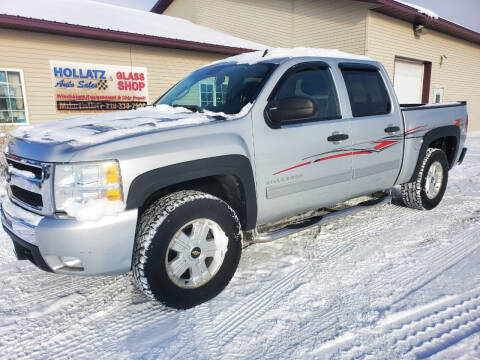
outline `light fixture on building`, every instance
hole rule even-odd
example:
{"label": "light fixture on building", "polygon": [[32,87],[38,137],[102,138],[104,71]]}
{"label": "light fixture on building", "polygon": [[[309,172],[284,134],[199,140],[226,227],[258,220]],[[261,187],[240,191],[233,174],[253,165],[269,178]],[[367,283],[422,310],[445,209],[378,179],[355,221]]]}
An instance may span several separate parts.
{"label": "light fixture on building", "polygon": [[440,58],[440,66],[441,68],[443,64],[444,62],[444,61],[448,59],[446,55],[441,55]]}
{"label": "light fixture on building", "polygon": [[416,23],[418,24],[413,24],[413,29],[415,37],[419,38],[422,33],[424,28],[424,25],[420,24]]}

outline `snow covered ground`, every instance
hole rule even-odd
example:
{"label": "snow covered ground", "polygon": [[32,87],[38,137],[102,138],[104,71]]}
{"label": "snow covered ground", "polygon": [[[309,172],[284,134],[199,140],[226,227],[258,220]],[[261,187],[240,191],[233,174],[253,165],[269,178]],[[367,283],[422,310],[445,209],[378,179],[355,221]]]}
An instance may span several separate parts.
{"label": "snow covered ground", "polygon": [[451,172],[446,196],[438,208],[429,212],[419,212],[395,205],[387,205],[348,217],[324,227],[319,231],[310,231],[272,243],[252,245],[245,249],[237,274],[223,293],[208,303],[187,311],[175,311],[148,300],[132,286],[128,276],[85,278],[54,275],[42,272],[26,262],[14,260],[11,243],[3,233],[0,237],[0,357],[14,359],[30,358],[41,359],[186,359],[333,358],[396,359],[400,358],[465,359],[480,358],[480,133],[468,139],[469,152],[464,164]]}

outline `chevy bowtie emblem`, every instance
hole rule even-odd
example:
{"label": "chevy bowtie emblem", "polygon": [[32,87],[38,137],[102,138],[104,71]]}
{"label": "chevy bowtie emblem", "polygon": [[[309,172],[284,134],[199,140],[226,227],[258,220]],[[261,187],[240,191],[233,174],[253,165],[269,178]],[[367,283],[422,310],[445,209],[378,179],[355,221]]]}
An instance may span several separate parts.
{"label": "chevy bowtie emblem", "polygon": [[194,259],[199,257],[201,253],[201,249],[198,247],[196,247],[191,250],[191,257],[194,258]]}

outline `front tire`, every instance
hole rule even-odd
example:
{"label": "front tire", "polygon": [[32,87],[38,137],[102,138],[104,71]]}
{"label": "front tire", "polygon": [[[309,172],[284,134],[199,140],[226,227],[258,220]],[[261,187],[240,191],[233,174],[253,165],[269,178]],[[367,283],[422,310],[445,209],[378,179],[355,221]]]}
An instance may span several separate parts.
{"label": "front tire", "polygon": [[180,309],[190,308],[209,300],[219,294],[227,285],[233,276],[239,263],[242,247],[242,235],[240,223],[233,209],[222,200],[208,194],[196,191],[181,191],[166,196],[153,203],[141,216],[134,255],[133,274],[137,286],[149,297],[157,300],[168,306]]}
{"label": "front tire", "polygon": [[420,210],[430,210],[434,208],[439,204],[443,197],[445,192],[448,180],[448,171],[449,167],[447,158],[445,154],[442,150],[434,148],[428,148],[415,181],[401,185],[401,191],[403,203],[408,207]]}

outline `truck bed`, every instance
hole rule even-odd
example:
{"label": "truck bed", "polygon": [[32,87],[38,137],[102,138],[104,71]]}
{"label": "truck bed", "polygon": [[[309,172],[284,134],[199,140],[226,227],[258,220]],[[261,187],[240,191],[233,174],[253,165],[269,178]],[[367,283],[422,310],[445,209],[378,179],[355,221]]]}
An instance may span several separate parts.
{"label": "truck bed", "polygon": [[417,160],[420,155],[420,151],[423,141],[425,135],[431,131],[441,127],[459,127],[458,136],[455,144],[459,150],[451,161],[451,165],[454,166],[459,158],[466,139],[467,113],[467,106],[466,102],[451,102],[453,103],[433,104],[428,104],[424,105],[416,104],[404,104],[400,105],[403,116],[404,125],[405,147],[403,165],[398,180],[398,184],[409,182],[416,166]]}
{"label": "truck bed", "polygon": [[419,104],[400,104],[400,107],[402,111],[423,110],[440,108],[453,107],[462,106],[466,106],[467,102],[465,101],[459,101],[457,102],[441,103]]}

